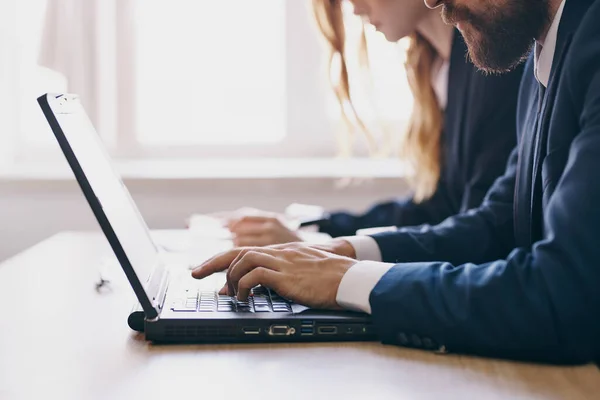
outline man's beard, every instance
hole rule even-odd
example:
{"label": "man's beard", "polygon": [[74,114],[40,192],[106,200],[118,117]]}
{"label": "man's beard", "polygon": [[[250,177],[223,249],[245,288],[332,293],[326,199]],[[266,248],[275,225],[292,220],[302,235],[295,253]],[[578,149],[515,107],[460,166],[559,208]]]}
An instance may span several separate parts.
{"label": "man's beard", "polygon": [[461,23],[461,30],[467,44],[470,58],[477,67],[489,73],[502,73],[512,70],[527,59],[531,51],[535,39],[540,37],[550,20],[549,0],[504,0],[505,4],[501,6],[491,6],[484,13],[475,13],[463,6],[455,6],[449,2],[444,4],[442,11],[442,16],[445,22],[451,24]]}

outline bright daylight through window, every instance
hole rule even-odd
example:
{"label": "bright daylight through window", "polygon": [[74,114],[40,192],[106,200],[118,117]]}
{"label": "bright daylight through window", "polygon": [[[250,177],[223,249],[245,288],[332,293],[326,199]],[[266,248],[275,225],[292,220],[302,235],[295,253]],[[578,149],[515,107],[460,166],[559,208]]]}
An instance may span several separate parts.
{"label": "bright daylight through window", "polygon": [[[36,97],[45,92],[80,91],[69,73],[108,83],[95,87],[85,87],[87,98],[94,100],[95,108],[83,103],[115,157],[144,156],[144,148],[158,149],[161,156],[177,156],[177,149],[186,149],[188,157],[213,146],[238,149],[237,153],[224,150],[214,156],[250,155],[263,145],[262,156],[332,156],[336,155],[334,133],[340,122],[340,110],[328,85],[324,46],[318,47],[319,34],[313,20],[309,1],[300,4],[282,0],[232,0],[225,2],[201,0],[134,0],[102,2],[86,11],[98,20],[93,29],[82,24],[71,26],[56,22],[44,28],[49,0],[31,0],[18,3],[16,24],[19,53],[14,62],[20,76],[14,111],[19,117],[16,147],[21,154],[42,154],[49,149],[56,152],[52,135],[35,102]],[[404,73],[403,60],[406,41],[392,45],[371,28],[366,28],[370,60],[370,75],[360,74],[358,63],[358,47],[361,21],[352,15],[351,3],[346,2],[348,25],[348,56],[353,99],[359,113],[373,132],[383,125],[397,130],[402,129],[410,113],[412,101]],[[83,46],[91,50],[84,56],[97,55],[81,62],[72,58],[68,50]],[[53,50],[53,63],[39,65],[48,49]],[[79,40],[74,48],[70,40],[86,37],[85,29],[90,29],[90,40]],[[55,63],[64,67],[59,71],[50,70]],[[121,9],[126,3],[131,6],[126,13]],[[123,74],[122,68],[131,69]]]}
{"label": "bright daylight through window", "polygon": [[215,1],[163,0],[138,0],[136,8],[136,115],[137,137],[142,144],[161,145],[210,144],[234,144],[276,142],[285,136],[286,99],[285,76],[286,51],[285,44],[285,13],[286,1],[278,0],[249,1],[245,0]]}

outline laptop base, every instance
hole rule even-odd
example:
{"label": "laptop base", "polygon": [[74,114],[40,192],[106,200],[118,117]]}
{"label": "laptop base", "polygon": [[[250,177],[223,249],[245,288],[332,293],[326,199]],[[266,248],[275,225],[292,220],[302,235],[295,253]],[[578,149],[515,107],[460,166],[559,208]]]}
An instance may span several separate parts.
{"label": "laptop base", "polygon": [[302,342],[349,341],[367,341],[376,340],[376,336],[373,328],[360,313],[354,318],[350,317],[326,319],[321,313],[314,313],[315,319],[310,319],[310,314],[270,319],[257,319],[251,318],[190,320],[185,319],[145,321],[144,328],[146,339],[158,343],[226,343]]}

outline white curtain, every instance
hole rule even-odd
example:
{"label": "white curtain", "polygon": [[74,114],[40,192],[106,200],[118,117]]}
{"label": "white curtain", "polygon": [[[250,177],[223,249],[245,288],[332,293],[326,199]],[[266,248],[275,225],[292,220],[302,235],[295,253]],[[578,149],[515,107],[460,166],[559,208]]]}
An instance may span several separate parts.
{"label": "white curtain", "polygon": [[3,94],[0,98],[0,172],[4,172],[12,164],[14,157],[14,151],[16,147],[16,139],[18,127],[18,117],[17,106],[18,102],[13,95],[18,93],[19,81],[18,63],[14,61],[19,58],[17,33],[16,26],[16,0],[0,1],[0,84]]}
{"label": "white curtain", "polygon": [[118,115],[117,104],[118,87],[121,67],[131,65],[131,51],[125,48],[131,44],[132,21],[129,21],[132,1],[116,0],[48,0],[40,51],[39,64],[64,74],[68,83],[68,91],[79,95],[81,100],[97,130],[110,142],[116,131]]}

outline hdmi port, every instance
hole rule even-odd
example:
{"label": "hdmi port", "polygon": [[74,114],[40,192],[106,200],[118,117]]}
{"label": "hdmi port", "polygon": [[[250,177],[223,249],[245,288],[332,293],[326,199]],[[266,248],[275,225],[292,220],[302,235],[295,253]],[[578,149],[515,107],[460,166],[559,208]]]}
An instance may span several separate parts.
{"label": "hdmi port", "polygon": [[317,330],[318,334],[325,335],[330,335],[337,334],[337,327],[333,326],[320,326],[322,327],[318,327]]}
{"label": "hdmi port", "polygon": [[256,335],[260,334],[260,328],[258,327],[245,327],[243,328],[242,329],[245,335]]}

